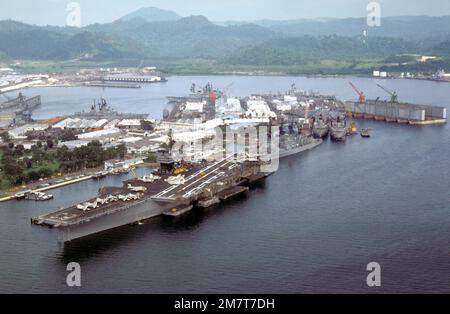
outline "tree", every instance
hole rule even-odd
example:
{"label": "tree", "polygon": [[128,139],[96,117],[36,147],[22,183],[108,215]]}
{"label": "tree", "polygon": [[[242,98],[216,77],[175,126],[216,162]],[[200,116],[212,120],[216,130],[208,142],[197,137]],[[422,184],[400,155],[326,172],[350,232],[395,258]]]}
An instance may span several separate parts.
{"label": "tree", "polygon": [[3,156],[2,161],[2,168],[5,175],[11,184],[19,184],[23,182],[25,178],[24,171],[23,167],[11,156]]}
{"label": "tree", "polygon": [[10,137],[8,132],[4,132],[0,134],[0,138],[5,142],[9,142],[10,141]]}
{"label": "tree", "polygon": [[71,129],[65,129],[67,130],[63,130],[62,135],[61,133],[60,139],[63,143],[64,142],[75,140],[77,139],[77,137]]}
{"label": "tree", "polygon": [[155,154],[151,152],[148,155],[147,160],[146,158],[146,162],[151,163],[155,163],[157,162],[157,158],[156,154]]}
{"label": "tree", "polygon": [[36,171],[30,171],[28,174],[28,179],[32,181],[35,181],[40,179],[40,176],[38,172]]}
{"label": "tree", "polygon": [[46,144],[47,144],[47,148],[50,149],[52,149],[54,146],[53,140],[51,139],[47,139]]}
{"label": "tree", "polygon": [[21,144],[17,145],[16,144],[14,151],[15,154],[19,156],[23,156],[25,149],[23,145]]}
{"label": "tree", "polygon": [[66,161],[70,161],[71,159],[71,153],[68,148],[67,146],[63,145],[63,146],[57,149],[57,153],[56,153],[58,160],[62,162]]}
{"label": "tree", "polygon": [[121,159],[124,159],[126,155],[127,151],[127,149],[125,145],[126,144],[120,144],[117,148],[118,155],[119,155]]}

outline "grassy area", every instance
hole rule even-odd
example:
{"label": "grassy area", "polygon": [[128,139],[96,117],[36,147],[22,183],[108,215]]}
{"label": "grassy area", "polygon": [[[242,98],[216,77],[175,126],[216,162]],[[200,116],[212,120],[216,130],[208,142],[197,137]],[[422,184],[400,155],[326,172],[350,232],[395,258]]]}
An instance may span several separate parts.
{"label": "grassy area", "polygon": [[200,75],[204,74],[217,75],[330,75],[361,74],[365,75],[371,73],[373,69],[382,65],[382,60],[364,60],[351,62],[342,60],[323,60],[307,63],[300,65],[291,65],[287,66],[281,65],[266,65],[262,66],[246,65],[232,65],[218,62],[213,60],[201,59],[186,59],[182,60],[173,60],[169,62],[165,62],[159,65],[160,69],[167,73],[177,75]]}
{"label": "grassy area", "polygon": [[327,59],[312,61],[303,64],[291,65],[248,65],[230,64],[211,59],[194,58],[178,59],[164,59],[158,58],[146,60],[129,60],[104,62],[82,61],[75,60],[67,61],[23,61],[18,65],[13,66],[14,69],[23,73],[55,73],[59,74],[78,73],[82,69],[93,69],[117,67],[118,68],[136,68],[139,66],[155,66],[168,75],[370,75],[374,69],[383,69],[389,72],[420,71],[424,71],[430,68],[433,73],[436,67],[441,67],[445,68],[445,65],[450,64],[450,59],[440,57],[427,63],[402,64],[394,65],[389,59],[375,58],[352,60]]}
{"label": "grassy area", "polygon": [[137,67],[140,63],[144,66],[156,66],[164,73],[175,75],[306,75],[323,74],[327,75],[340,74],[365,74],[371,71],[369,69],[375,65],[379,66],[379,60],[367,60],[352,62],[337,60],[322,60],[299,65],[286,66],[274,65],[266,65],[262,66],[252,65],[233,65],[210,59],[197,59],[156,59],[139,62],[135,60],[103,62],[79,61],[23,61],[18,65],[13,66],[14,69],[23,73],[55,73],[59,74],[72,73],[76,73],[83,69],[95,69],[111,67],[126,68],[130,68]]}
{"label": "grassy area", "polygon": [[86,69],[104,67],[110,67],[112,63],[100,62],[72,61],[21,61],[20,64],[13,65],[14,70],[24,73],[37,74],[55,73],[59,74],[64,73],[75,73],[80,71],[80,69]]}
{"label": "grassy area", "polygon": [[[0,178],[0,196],[2,190],[6,190],[10,188],[11,187],[9,181],[4,178]],[[1,173],[0,175],[2,175]]]}

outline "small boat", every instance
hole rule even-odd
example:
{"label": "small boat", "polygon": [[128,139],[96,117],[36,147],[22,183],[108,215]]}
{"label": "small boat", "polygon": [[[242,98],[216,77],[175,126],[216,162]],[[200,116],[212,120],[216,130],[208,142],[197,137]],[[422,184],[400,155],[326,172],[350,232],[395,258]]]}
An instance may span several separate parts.
{"label": "small boat", "polygon": [[47,194],[42,192],[38,192],[32,191],[26,195],[26,199],[30,200],[41,201],[47,201],[53,199],[53,195],[51,194]]}
{"label": "small boat", "polygon": [[98,180],[102,179],[106,177],[108,173],[105,171],[99,171],[101,172],[96,172],[93,176],[93,178]]}
{"label": "small boat", "polygon": [[361,132],[361,137],[365,138],[369,138],[371,137],[370,133],[370,129],[366,129],[368,128],[364,129]]}
{"label": "small boat", "polygon": [[32,191],[30,190],[25,190],[27,191],[22,191],[15,194],[14,196],[16,199],[17,200],[22,200],[26,199],[27,195]]}

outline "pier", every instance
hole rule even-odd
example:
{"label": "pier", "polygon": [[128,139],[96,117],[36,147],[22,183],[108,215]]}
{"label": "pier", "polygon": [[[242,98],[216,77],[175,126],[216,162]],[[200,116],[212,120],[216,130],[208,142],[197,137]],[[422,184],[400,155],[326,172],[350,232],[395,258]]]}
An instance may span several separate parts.
{"label": "pier", "polygon": [[128,83],[114,82],[99,82],[95,81],[97,82],[85,82],[83,85],[87,87],[100,87],[107,88],[105,87],[112,88],[126,88],[137,89],[141,88],[141,85]]}
{"label": "pier", "polygon": [[115,76],[108,76],[110,77],[104,77],[102,81],[109,82],[113,82],[134,83],[144,83],[148,84],[153,83],[158,83],[167,82],[167,79],[163,77],[157,76],[153,76],[149,77],[145,76],[142,77],[138,76],[131,77],[123,76],[125,77]]}

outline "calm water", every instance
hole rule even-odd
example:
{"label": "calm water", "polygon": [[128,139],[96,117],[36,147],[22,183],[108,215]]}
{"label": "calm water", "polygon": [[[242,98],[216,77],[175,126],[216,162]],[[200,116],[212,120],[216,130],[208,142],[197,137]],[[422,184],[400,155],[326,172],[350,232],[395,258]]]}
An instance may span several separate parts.
{"label": "calm water", "polygon": [[[157,218],[139,227],[127,226],[62,247],[56,245],[54,231],[30,225],[30,217],[78,202],[94,195],[101,185],[119,184],[123,178],[112,177],[100,182],[88,182],[52,191],[56,198],[49,203],[14,202],[0,203],[0,292],[63,292],[226,293],[395,292],[450,292],[450,131],[449,126],[413,127],[359,120],[359,126],[372,128],[373,137],[366,141],[356,135],[343,145],[327,142],[318,148],[301,156],[292,156],[282,161],[278,172],[245,196],[213,209],[195,212],[178,219]],[[54,88],[27,90],[26,95],[42,94],[43,106],[36,113],[36,117],[42,118],[88,108],[93,99],[103,96],[117,109],[138,112],[148,112],[155,117],[160,117],[167,95],[183,95],[193,81],[200,84],[210,81],[216,86],[223,87],[234,81],[230,94],[241,95],[253,93],[283,91],[294,81],[299,88],[333,94],[343,99],[356,98],[346,78],[242,77],[172,77],[167,84],[149,86],[140,90],[129,90],[78,88]],[[427,104],[445,105],[450,108],[450,84],[415,81],[388,80],[380,83],[398,91],[402,100]],[[372,290],[366,287],[366,265],[374,260],[382,266],[382,288]],[[82,266],[82,288],[74,289],[65,286],[66,264],[75,261]],[[372,98],[383,94],[376,87],[377,80],[350,78]]]}

